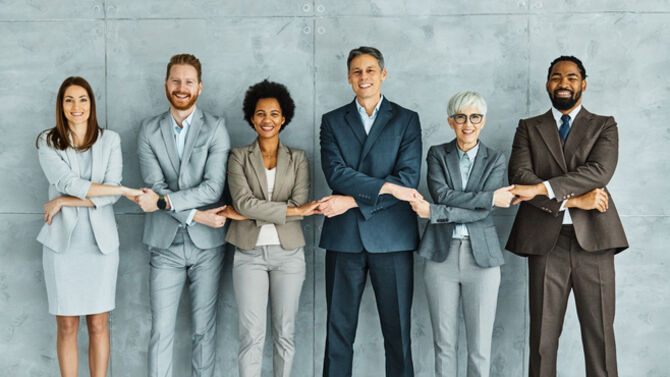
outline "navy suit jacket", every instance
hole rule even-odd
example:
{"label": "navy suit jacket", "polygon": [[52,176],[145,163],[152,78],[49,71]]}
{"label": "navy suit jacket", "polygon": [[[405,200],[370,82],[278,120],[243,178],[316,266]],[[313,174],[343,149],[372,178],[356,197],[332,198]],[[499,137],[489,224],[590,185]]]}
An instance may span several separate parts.
{"label": "navy suit jacket", "polygon": [[389,101],[384,97],[370,132],[366,135],[355,101],[323,115],[320,134],[322,168],[329,186],[335,194],[352,196],[359,206],[340,215],[325,219],[321,235],[320,247],[328,250],[346,252],[390,252],[416,250],[419,241],[417,219],[409,204],[388,194],[378,195],[384,183],[388,182],[416,189],[419,183],[422,147],[420,124],[418,114]]}

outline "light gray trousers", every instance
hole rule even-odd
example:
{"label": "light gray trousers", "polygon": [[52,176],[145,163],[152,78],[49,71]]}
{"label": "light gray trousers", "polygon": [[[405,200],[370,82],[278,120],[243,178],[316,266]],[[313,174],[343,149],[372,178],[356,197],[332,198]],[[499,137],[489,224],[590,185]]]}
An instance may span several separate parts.
{"label": "light gray trousers", "polygon": [[433,332],[435,352],[435,377],[451,377],[458,376],[458,355],[457,351],[459,323],[458,319],[459,307],[462,300],[463,314],[465,324],[468,355],[467,377],[488,377],[490,372],[490,360],[492,336],[497,304],[497,299],[500,282],[500,267],[483,268],[476,265],[469,240],[453,239],[447,259],[440,263],[427,260],[425,264],[424,277]]}
{"label": "light gray trousers", "polygon": [[284,250],[278,245],[270,245],[248,250],[237,249],[234,256],[233,275],[234,291],[239,313],[239,331],[240,345],[238,357],[240,377],[261,377],[263,352],[266,330],[268,297],[270,299],[272,336],[274,345],[273,360],[274,377],[289,377],[295,352],[294,338],[295,321],[298,310],[300,294],[305,277],[305,263],[303,247],[293,250]]}
{"label": "light gray trousers", "polygon": [[213,377],[215,360],[216,316],[218,289],[224,254],[222,248],[198,249],[184,230],[179,230],[173,242],[168,249],[159,249],[151,248],[150,273],[150,289],[152,320],[152,326],[148,357],[149,361],[149,377],[172,377],[173,345],[177,312],[181,295],[186,281],[188,278],[191,301],[192,331],[192,377]]}

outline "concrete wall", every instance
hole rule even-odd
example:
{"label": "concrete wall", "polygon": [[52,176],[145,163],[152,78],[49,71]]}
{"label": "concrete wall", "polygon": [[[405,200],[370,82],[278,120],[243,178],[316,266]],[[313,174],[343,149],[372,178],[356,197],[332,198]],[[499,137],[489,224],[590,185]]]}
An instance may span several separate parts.
{"label": "concrete wall", "polygon": [[[354,98],[346,82],[345,58],[350,48],[374,44],[386,54],[388,73],[383,92],[389,99],[420,112],[425,149],[454,137],[446,124],[445,103],[454,92],[470,88],[482,92],[489,104],[488,122],[481,138],[492,147],[509,152],[517,119],[546,111],[550,105],[544,89],[547,65],[559,54],[573,54],[583,59],[589,75],[589,87],[583,98],[585,106],[595,113],[615,115],[620,127],[620,164],[610,186],[632,247],[617,257],[617,310],[616,323],[620,376],[670,377],[668,351],[670,304],[666,280],[670,272],[670,258],[667,252],[670,206],[665,194],[670,192],[670,148],[669,111],[670,87],[670,1],[491,0],[473,1],[346,0],[230,1],[33,0],[0,2],[0,125],[4,136],[0,141],[0,224],[0,376],[58,376],[54,317],[48,315],[39,244],[34,240],[42,224],[42,205],[46,200],[46,182],[38,165],[33,140],[39,131],[53,125],[55,95],[60,82],[69,75],[86,76],[95,90],[101,124],[122,134],[125,185],[140,186],[134,143],[140,119],[168,109],[162,86],[166,62],[173,53],[191,52],[202,60],[204,71],[200,108],[225,117],[235,147],[249,143],[255,136],[242,119],[241,102],[246,87],[265,78],[288,84],[297,105],[296,119],[281,136],[287,144],[305,149],[312,165],[313,198],[329,194],[321,172],[318,151],[318,129],[321,114]],[[111,373],[113,377],[145,375],[150,316],[148,297],[148,256],[140,242],[143,217],[133,204],[123,199],[115,207],[121,235],[121,257],[116,308],[111,315],[112,348]],[[492,377],[521,377],[527,375],[528,308],[525,260],[507,253],[494,336]],[[322,219],[306,220],[308,276],[302,294],[297,329],[297,354],[293,375],[299,377],[320,375],[325,337],[324,252],[316,247]],[[355,364],[355,376],[383,376],[383,345],[372,292],[367,288],[361,310]],[[221,376],[237,376],[237,320],[228,253],[219,306],[217,366]],[[432,338],[421,274],[423,262],[417,257],[412,336],[416,376],[433,376]],[[570,305],[561,342],[558,371],[561,377],[585,376],[576,312]],[[189,302],[186,292],[180,308],[175,356],[175,376],[190,375]],[[502,243],[506,240],[515,210],[495,212]],[[265,349],[264,376],[271,376],[271,347]],[[87,348],[86,330],[79,332],[82,356]],[[81,376],[88,376],[86,357],[81,357]],[[461,377],[465,366],[462,352]]]}

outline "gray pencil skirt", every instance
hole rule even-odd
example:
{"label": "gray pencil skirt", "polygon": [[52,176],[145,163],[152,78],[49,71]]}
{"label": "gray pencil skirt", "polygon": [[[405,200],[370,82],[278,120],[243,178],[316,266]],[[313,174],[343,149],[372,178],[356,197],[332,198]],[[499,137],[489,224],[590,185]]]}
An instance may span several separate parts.
{"label": "gray pencil skirt", "polygon": [[56,252],[44,245],[43,250],[43,267],[48,299],[48,310],[50,314],[65,316],[76,316],[102,313],[110,311],[115,308],[115,296],[119,256],[118,250],[107,254],[102,254],[97,246],[82,248],[73,248],[61,253]]}

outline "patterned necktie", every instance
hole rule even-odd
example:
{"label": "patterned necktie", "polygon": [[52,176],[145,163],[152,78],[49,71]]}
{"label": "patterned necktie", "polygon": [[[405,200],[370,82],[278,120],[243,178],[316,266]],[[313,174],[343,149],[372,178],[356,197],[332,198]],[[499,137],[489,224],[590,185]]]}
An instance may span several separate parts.
{"label": "patterned necktie", "polygon": [[565,114],[561,116],[561,125],[559,129],[559,133],[564,143],[566,139],[570,129],[570,116],[567,114]]}
{"label": "patterned necktie", "polygon": [[461,159],[460,166],[462,182],[462,186],[464,190],[469,177],[469,176],[471,165],[471,161],[467,153],[464,153]]}

